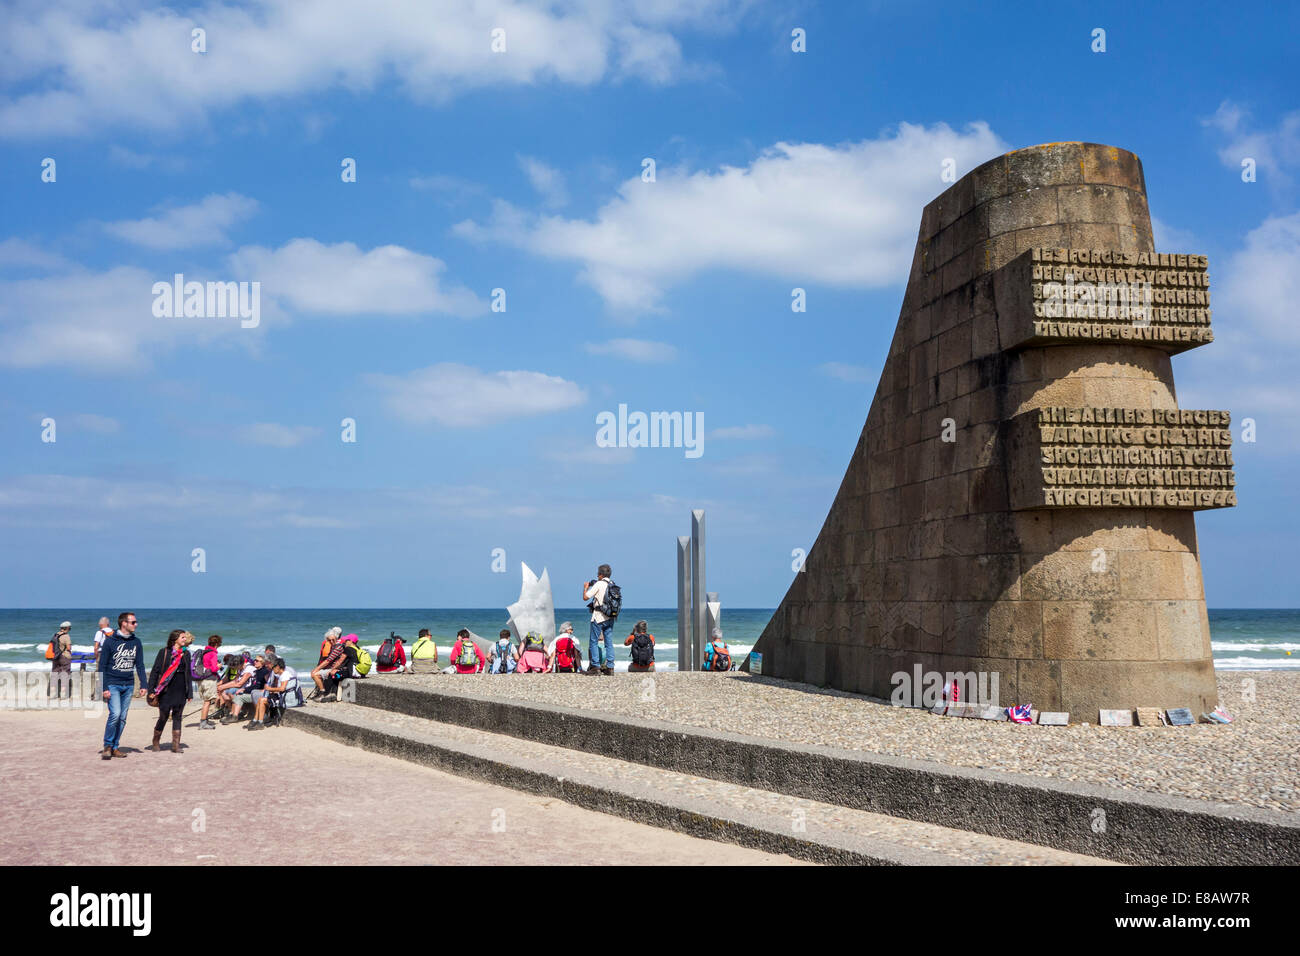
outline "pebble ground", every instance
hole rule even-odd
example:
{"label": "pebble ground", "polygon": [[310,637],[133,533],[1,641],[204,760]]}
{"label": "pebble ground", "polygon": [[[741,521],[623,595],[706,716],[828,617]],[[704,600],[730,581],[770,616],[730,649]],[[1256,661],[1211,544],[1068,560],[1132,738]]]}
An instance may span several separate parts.
{"label": "pebble ground", "polygon": [[1199,724],[1187,727],[1028,726],[972,719],[939,717],[922,710],[898,707],[838,691],[739,673],[721,674],[665,672],[594,677],[583,675],[402,675],[379,678],[446,691],[495,696],[523,702],[541,702],[595,712],[656,720],[800,744],[812,744],[987,769],[1300,813],[1300,673],[1285,671],[1219,671],[1220,704],[1237,719],[1230,725]]}

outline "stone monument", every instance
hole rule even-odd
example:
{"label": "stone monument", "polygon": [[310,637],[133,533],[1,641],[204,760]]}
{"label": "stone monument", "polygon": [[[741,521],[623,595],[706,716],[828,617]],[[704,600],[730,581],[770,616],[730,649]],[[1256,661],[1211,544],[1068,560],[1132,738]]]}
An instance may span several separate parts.
{"label": "stone monument", "polygon": [[1071,713],[1071,721],[1096,721],[1101,709],[1189,707],[1195,714],[1213,708],[1217,698],[1193,511],[1236,504],[1228,412],[1178,408],[1170,356],[1212,341],[1205,256],[1155,253],[1141,162],[1130,152],[1098,144],[1056,143],[1010,152],[975,169],[925,207],[898,325],[861,436],[820,534],[786,596],[756,645],[766,674],[890,699],[900,673],[993,674],[1000,701]]}

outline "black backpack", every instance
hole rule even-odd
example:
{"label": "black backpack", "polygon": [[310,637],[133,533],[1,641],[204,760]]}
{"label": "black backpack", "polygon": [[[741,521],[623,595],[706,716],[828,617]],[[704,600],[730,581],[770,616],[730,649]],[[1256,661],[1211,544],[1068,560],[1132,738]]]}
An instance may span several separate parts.
{"label": "black backpack", "polygon": [[608,621],[616,620],[621,610],[621,588],[610,580],[608,583],[603,602],[598,608]]}
{"label": "black backpack", "polygon": [[712,671],[729,671],[731,667],[731,657],[728,651],[725,647],[720,647],[716,642],[712,643],[713,654],[712,659]]}
{"label": "black backpack", "polygon": [[638,634],[634,638],[631,648],[631,656],[633,664],[640,666],[646,666],[654,662],[653,653],[653,643],[648,634]]}
{"label": "black backpack", "polygon": [[377,657],[377,664],[381,667],[388,668],[395,665],[396,653],[396,641],[399,639],[395,632],[390,632],[390,638],[386,639],[378,650]]}

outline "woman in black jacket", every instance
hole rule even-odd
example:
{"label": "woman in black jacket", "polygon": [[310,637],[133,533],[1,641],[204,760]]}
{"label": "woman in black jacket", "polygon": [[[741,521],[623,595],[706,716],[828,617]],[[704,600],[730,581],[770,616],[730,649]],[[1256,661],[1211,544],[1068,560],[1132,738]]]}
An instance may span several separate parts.
{"label": "woman in black jacket", "polygon": [[187,701],[193,698],[190,652],[184,648],[194,639],[187,631],[177,629],[170,632],[166,647],[160,650],[151,671],[148,684],[149,700],[156,703],[159,711],[159,717],[155,725],[151,749],[158,752],[161,736],[170,715],[172,722],[172,751],[176,754],[181,754],[181,740],[182,714]]}

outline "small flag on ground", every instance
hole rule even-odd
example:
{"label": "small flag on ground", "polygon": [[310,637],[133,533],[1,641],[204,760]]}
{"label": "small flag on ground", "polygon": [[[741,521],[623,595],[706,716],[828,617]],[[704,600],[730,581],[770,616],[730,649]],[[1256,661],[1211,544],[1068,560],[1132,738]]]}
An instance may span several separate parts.
{"label": "small flag on ground", "polygon": [[1015,705],[1006,709],[1007,716],[1009,721],[1019,723],[1032,723],[1031,703],[1023,705]]}

